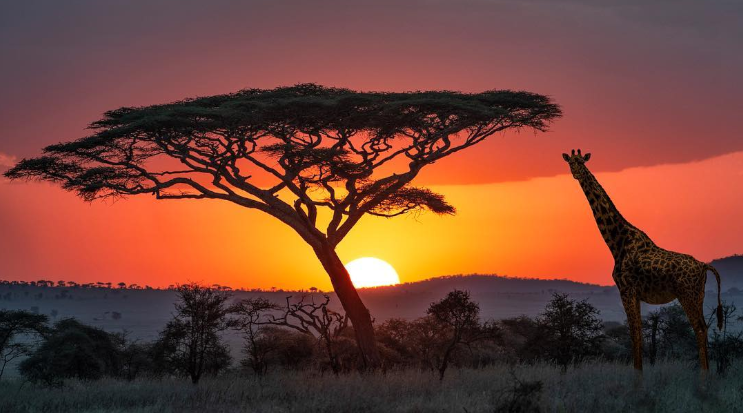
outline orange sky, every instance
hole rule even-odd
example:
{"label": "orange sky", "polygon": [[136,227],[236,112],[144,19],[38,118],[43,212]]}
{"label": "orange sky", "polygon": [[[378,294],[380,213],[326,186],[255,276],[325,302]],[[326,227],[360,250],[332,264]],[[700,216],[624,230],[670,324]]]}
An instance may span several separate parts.
{"label": "orange sky", "polygon": [[[417,216],[389,220],[367,217],[339,247],[345,261],[369,254],[393,263],[404,282],[445,274],[476,272],[610,282],[611,258],[599,235],[578,185],[569,175],[559,153],[579,147],[594,153],[589,165],[627,218],[665,247],[689,252],[704,260],[743,251],[740,219],[743,142],[739,129],[743,36],[743,4],[719,0],[708,2],[628,2],[624,0],[481,0],[339,1],[175,1],[118,2],[41,0],[0,4],[0,55],[7,64],[0,65],[0,169],[21,158],[38,155],[42,146],[86,135],[85,126],[106,110],[128,105],[145,105],[254,87],[271,87],[307,82],[365,90],[447,89],[474,92],[495,88],[523,89],[548,95],[562,105],[565,115],[547,134],[507,133],[426,169],[417,181],[445,194],[458,211],[456,217]],[[218,202],[180,201],[156,202],[147,197],[89,205],[50,185],[0,183],[0,279],[71,279],[79,281],[120,281],[157,285],[193,280],[249,287],[330,288],[310,250],[290,229],[257,212]]]}
{"label": "orange sky", "polygon": [[[161,286],[186,280],[211,282],[239,287],[330,288],[329,282],[311,251],[292,230],[270,217],[220,201],[155,201],[147,197],[116,202],[87,204],[49,184],[0,184],[0,214],[15,219],[2,223],[6,231],[0,241],[5,273],[16,279],[72,279],[83,282],[120,280]],[[577,183],[568,173],[559,176],[518,182],[476,185],[434,186],[458,208],[457,216],[440,217],[429,214],[391,219],[366,217],[340,246],[339,254],[346,262],[362,256],[373,256],[386,260],[398,270],[402,281],[414,281],[438,275],[475,272],[534,277],[559,277],[610,285],[612,258],[596,228],[588,205]],[[743,201],[743,151],[694,163],[628,169],[621,172],[596,174],[623,214],[633,223],[646,231],[660,246],[690,253],[703,260],[741,252],[743,229],[740,218]],[[594,154],[589,166],[601,167],[601,154]],[[553,162],[568,170],[560,155],[555,154]]]}

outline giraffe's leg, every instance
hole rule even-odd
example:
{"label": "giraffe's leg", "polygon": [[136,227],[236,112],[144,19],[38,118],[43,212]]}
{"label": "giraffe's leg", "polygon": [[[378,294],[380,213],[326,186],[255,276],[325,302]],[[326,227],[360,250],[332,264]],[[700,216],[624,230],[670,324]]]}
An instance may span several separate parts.
{"label": "giraffe's leg", "polygon": [[706,372],[709,368],[707,349],[707,334],[708,328],[705,321],[703,311],[703,295],[697,293],[695,297],[685,296],[680,296],[679,300],[688,318],[696,336],[699,354],[700,366],[703,372]]}
{"label": "giraffe's leg", "polygon": [[633,350],[634,367],[638,372],[642,370],[642,345],[643,341],[642,334],[642,329],[640,307],[640,300],[634,292],[621,292],[621,298],[626,313],[629,326]]}

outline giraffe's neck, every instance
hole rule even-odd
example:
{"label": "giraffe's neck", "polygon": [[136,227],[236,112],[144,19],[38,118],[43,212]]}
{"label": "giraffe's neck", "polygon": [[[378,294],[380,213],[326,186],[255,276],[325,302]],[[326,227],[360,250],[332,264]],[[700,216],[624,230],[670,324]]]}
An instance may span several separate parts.
{"label": "giraffe's neck", "polygon": [[615,259],[620,256],[628,230],[632,226],[619,212],[603,188],[598,182],[593,174],[582,164],[583,171],[582,177],[579,181],[589,203],[602,236]]}

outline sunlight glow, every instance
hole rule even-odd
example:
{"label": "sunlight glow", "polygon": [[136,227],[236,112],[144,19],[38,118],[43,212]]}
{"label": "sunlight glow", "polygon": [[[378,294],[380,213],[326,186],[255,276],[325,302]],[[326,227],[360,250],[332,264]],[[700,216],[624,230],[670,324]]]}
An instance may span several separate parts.
{"label": "sunlight glow", "polygon": [[349,273],[354,286],[358,288],[382,286],[400,284],[399,277],[395,269],[388,263],[380,259],[371,257],[363,257],[352,261],[345,265],[345,267]]}

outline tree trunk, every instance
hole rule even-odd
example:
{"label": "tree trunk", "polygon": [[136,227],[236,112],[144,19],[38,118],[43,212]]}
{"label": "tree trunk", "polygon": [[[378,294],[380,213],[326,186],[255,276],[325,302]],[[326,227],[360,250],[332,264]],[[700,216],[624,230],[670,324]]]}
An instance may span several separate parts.
{"label": "tree trunk", "polygon": [[655,365],[657,350],[657,342],[658,324],[658,320],[655,318],[651,320],[651,339],[649,351],[649,361],[651,365]]}
{"label": "tree trunk", "polygon": [[356,337],[357,344],[361,353],[363,362],[365,367],[374,369],[381,365],[381,359],[377,346],[370,313],[365,306],[351,280],[350,276],[333,248],[324,243],[321,248],[315,250],[316,254],[330,277],[334,290],[353,326]]}

